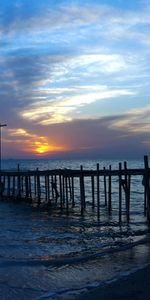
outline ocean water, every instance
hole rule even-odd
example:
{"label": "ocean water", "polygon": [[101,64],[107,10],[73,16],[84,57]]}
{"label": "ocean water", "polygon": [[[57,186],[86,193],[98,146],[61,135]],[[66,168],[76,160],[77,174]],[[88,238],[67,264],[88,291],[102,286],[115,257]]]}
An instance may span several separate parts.
{"label": "ocean water", "polygon": [[[37,300],[44,299],[72,299],[79,294],[84,292],[90,289],[110,282],[149,263],[150,259],[150,235],[149,230],[144,213],[144,199],[142,181],[141,175],[131,179],[131,219],[128,225],[124,213],[122,225],[118,223],[118,182],[117,178],[113,178],[112,196],[113,201],[112,206],[112,216],[108,216],[107,209],[103,204],[103,195],[101,198],[101,218],[99,223],[92,210],[91,206],[89,181],[86,182],[86,198],[87,206],[85,214],[82,218],[75,206],[73,212],[68,215],[57,210],[47,210],[35,208],[29,204],[21,203],[23,204],[0,201],[0,299],[8,300],[33,299]],[[111,164],[113,169],[118,168],[118,161],[71,160],[67,161],[57,160],[44,160],[4,160],[2,164],[2,169],[16,169],[18,162],[21,169],[36,169],[37,167],[41,170],[47,169],[66,168],[79,169],[81,164],[86,169],[96,169],[96,163],[100,163],[100,168],[107,167]],[[143,160],[132,160],[128,162],[128,168],[136,168],[143,167]]]}

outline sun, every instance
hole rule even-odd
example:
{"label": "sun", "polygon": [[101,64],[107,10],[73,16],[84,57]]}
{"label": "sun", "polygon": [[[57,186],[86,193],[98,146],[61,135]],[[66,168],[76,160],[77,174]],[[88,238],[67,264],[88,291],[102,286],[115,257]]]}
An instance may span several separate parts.
{"label": "sun", "polygon": [[42,154],[48,152],[48,146],[43,146],[45,145],[41,146],[37,148],[36,147],[36,152],[40,154]]}
{"label": "sun", "polygon": [[49,147],[46,145],[42,145],[38,147],[37,146],[36,151],[37,153],[42,154],[47,153],[49,151]]}
{"label": "sun", "polygon": [[45,154],[63,151],[67,150],[66,149],[66,147],[62,146],[55,145],[53,144],[49,144],[48,142],[44,142],[36,141],[34,144],[34,151],[35,153],[40,155]]}
{"label": "sun", "polygon": [[49,151],[49,147],[48,143],[35,142],[36,148],[35,147],[35,152],[39,154],[44,154],[48,152]]}

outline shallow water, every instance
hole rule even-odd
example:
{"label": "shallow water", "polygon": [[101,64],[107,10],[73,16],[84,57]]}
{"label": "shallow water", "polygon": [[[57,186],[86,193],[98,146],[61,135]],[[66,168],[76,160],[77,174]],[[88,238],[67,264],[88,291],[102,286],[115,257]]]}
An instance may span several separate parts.
{"label": "shallow water", "polygon": [[[116,179],[114,177],[113,188],[113,210],[112,217],[108,217],[107,210],[102,204],[101,213],[101,219],[99,223],[91,210],[91,204],[87,205],[85,216],[81,217],[76,207],[73,213],[68,215],[60,213],[59,210],[49,211],[35,208],[28,204],[17,204],[5,202],[0,202],[0,292],[1,298],[6,300],[13,299],[17,300],[22,299],[67,299],[71,299],[72,296],[85,290],[99,285],[111,279],[148,263],[150,258],[149,241],[149,231],[144,214],[143,194],[141,182],[141,178],[139,176],[136,180],[132,178],[131,220],[129,226],[126,222],[125,216],[120,227],[118,223],[118,214],[117,210],[118,204],[117,192],[118,188]],[[95,168],[97,162],[93,161],[48,161],[38,161],[38,166],[41,169],[48,169],[48,163],[52,170],[56,167],[68,167],[77,168],[82,163],[85,168]],[[36,161],[20,161],[21,168],[32,169],[37,168]],[[8,168],[15,168],[18,162],[13,160],[4,162],[3,167]],[[142,161],[130,161],[130,167],[137,167],[142,166]],[[110,163],[115,167],[119,164],[115,161],[99,162],[107,167]],[[87,204],[91,200],[87,194],[86,198]]]}

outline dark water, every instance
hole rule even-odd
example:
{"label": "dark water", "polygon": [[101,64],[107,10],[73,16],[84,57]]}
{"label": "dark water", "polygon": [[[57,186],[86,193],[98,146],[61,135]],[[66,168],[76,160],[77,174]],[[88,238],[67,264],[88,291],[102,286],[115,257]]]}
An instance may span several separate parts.
{"label": "dark water", "polygon": [[[106,208],[102,207],[101,212],[102,213],[100,225],[93,214],[90,205],[90,199],[87,194],[86,200],[89,205],[83,218],[74,209],[74,213],[67,216],[56,210],[47,212],[41,209],[34,208],[27,204],[17,204],[5,202],[0,202],[0,293],[1,299],[72,299],[73,296],[86,290],[100,285],[142,266],[149,263],[150,256],[149,243],[149,229],[144,216],[143,189],[141,183],[142,179],[140,176],[135,179],[133,177],[131,188],[132,192],[131,203],[131,221],[128,226],[124,216],[122,226],[118,226],[118,182],[114,177],[113,182],[113,188],[112,192],[113,202],[113,213],[111,219],[107,213]],[[19,162],[22,169],[38,169],[71,168],[78,168],[82,163],[85,169],[95,169],[97,161],[53,161],[41,160],[37,161],[31,160],[18,161],[14,160],[8,160],[3,162],[3,168],[15,169]],[[111,164],[114,169],[118,166],[118,162],[114,161],[99,161],[101,167]],[[129,161],[129,167],[143,167],[142,161]],[[88,180],[86,183],[88,191]]]}

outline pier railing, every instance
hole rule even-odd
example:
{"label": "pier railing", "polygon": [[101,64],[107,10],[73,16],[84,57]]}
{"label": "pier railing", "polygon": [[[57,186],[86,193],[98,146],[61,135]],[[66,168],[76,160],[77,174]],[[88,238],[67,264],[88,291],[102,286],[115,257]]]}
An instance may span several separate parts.
{"label": "pier railing", "polygon": [[68,169],[42,170],[20,170],[19,165],[17,170],[2,170],[0,173],[0,196],[1,200],[11,199],[17,201],[31,202],[39,206],[44,206],[52,210],[54,206],[64,211],[68,214],[77,204],[80,210],[81,215],[83,215],[86,209],[86,198],[87,192],[94,215],[95,213],[100,220],[101,215],[101,205],[105,206],[109,215],[112,215],[112,203],[113,193],[112,195],[113,178],[117,178],[118,194],[116,201],[118,201],[118,221],[121,222],[123,215],[123,199],[125,199],[125,212],[127,223],[130,219],[130,206],[132,199],[131,178],[138,176],[141,176],[141,188],[144,187],[143,200],[144,213],[147,218],[149,225],[150,223],[150,169],[148,163],[148,157],[144,155],[144,164],[143,168],[137,169],[128,169],[127,162],[119,163],[118,169],[112,170],[112,167],[101,169],[98,163],[95,170],[85,170],[82,165],[79,170]]}

